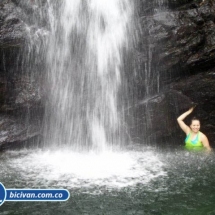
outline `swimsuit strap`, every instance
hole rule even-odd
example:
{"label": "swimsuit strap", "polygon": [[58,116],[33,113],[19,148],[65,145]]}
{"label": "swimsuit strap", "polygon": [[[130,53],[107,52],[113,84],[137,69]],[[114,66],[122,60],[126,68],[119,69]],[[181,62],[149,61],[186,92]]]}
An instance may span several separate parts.
{"label": "swimsuit strap", "polygon": [[[190,138],[192,132],[188,133],[188,135],[186,137],[186,139]],[[198,132],[195,139],[193,140],[190,141],[194,141],[199,137],[199,133],[201,132]]]}

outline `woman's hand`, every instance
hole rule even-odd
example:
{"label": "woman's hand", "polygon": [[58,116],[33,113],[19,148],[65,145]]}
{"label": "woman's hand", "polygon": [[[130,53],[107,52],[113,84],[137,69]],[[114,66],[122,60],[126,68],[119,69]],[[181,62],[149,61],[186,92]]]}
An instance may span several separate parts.
{"label": "woman's hand", "polygon": [[196,106],[191,107],[188,111],[190,112],[188,113],[192,113],[194,109]]}

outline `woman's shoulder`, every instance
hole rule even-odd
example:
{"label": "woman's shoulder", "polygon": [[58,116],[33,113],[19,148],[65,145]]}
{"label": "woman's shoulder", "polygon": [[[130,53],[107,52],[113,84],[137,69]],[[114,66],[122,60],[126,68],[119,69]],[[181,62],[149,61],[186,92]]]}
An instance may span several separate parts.
{"label": "woman's shoulder", "polygon": [[204,139],[208,137],[203,133],[199,131],[199,135],[201,139]]}

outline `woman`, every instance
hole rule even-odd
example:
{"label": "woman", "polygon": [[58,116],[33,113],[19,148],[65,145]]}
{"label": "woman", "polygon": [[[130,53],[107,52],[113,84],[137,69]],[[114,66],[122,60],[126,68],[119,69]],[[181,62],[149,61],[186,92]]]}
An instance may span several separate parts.
{"label": "woman", "polygon": [[210,147],[208,139],[206,136],[206,135],[199,131],[200,129],[200,123],[199,119],[195,118],[191,119],[190,127],[185,124],[183,120],[193,111],[194,107],[192,107],[187,111],[177,118],[178,123],[181,128],[186,134],[187,135],[185,141],[185,147],[188,149],[201,150],[202,148],[206,148],[206,150],[211,151],[211,147]]}

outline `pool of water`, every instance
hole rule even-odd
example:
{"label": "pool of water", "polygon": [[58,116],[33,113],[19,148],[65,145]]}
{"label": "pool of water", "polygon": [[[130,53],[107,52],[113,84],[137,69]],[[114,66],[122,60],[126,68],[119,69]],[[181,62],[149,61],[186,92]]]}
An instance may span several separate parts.
{"label": "pool of water", "polygon": [[215,200],[215,158],[214,153],[194,152],[185,151],[179,148],[172,150],[163,150],[151,147],[141,146],[132,146],[124,149],[112,150],[108,150],[104,153],[86,152],[80,153],[67,149],[52,150],[30,149],[15,151],[8,151],[0,154],[0,180],[6,188],[62,188],[70,190],[70,199],[65,202],[6,202],[0,207],[0,211],[2,215],[17,214],[63,214],[122,215],[149,215],[153,214],[176,215],[211,215],[215,214],[215,208],[214,204]]}

